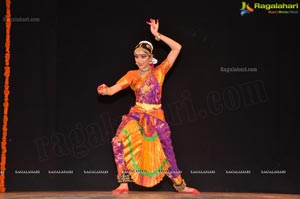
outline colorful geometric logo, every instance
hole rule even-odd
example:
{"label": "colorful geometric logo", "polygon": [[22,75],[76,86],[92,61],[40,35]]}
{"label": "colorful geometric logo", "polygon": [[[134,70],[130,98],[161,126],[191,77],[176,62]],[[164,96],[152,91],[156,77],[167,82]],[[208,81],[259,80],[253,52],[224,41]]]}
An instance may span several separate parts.
{"label": "colorful geometric logo", "polygon": [[242,6],[240,10],[241,10],[240,15],[243,16],[246,14],[249,14],[253,12],[255,10],[248,5],[250,4],[247,4],[247,3],[243,1],[242,4]]}

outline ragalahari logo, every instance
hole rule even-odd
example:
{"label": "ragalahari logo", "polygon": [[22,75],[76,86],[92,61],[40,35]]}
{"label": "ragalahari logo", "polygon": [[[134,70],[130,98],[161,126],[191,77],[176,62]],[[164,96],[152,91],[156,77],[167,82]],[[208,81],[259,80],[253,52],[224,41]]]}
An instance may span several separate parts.
{"label": "ragalahari logo", "polygon": [[241,10],[240,15],[243,16],[246,14],[249,14],[253,12],[255,10],[248,5],[250,4],[247,4],[247,3],[243,1],[242,4],[242,6],[240,10]]}

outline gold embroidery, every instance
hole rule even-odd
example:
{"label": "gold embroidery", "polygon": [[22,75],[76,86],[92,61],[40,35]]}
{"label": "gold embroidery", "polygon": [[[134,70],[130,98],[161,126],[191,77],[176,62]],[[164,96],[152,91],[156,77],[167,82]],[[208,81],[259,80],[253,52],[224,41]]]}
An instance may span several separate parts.
{"label": "gold embroidery", "polygon": [[158,109],[161,108],[161,104],[152,104],[144,103],[136,102],[136,105],[142,108],[147,111],[154,109]]}
{"label": "gold embroidery", "polygon": [[150,89],[151,88],[147,85],[145,85],[144,87],[143,85],[142,91],[143,93],[147,93]]}

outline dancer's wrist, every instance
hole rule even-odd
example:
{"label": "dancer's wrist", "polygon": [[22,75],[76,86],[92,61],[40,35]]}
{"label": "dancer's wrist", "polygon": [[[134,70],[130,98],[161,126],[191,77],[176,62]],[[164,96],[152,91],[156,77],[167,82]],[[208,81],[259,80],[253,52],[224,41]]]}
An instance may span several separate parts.
{"label": "dancer's wrist", "polygon": [[161,39],[161,34],[158,32],[155,36],[155,40],[158,41],[162,40]]}

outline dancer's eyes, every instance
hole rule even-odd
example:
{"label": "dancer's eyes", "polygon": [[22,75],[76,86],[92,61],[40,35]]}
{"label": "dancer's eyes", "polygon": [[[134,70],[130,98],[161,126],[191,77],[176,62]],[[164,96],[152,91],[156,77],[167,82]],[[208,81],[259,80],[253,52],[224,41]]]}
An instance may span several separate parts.
{"label": "dancer's eyes", "polygon": [[149,56],[146,54],[138,54],[140,55],[136,54],[134,56],[135,58],[139,58],[139,57],[143,59],[147,58]]}

